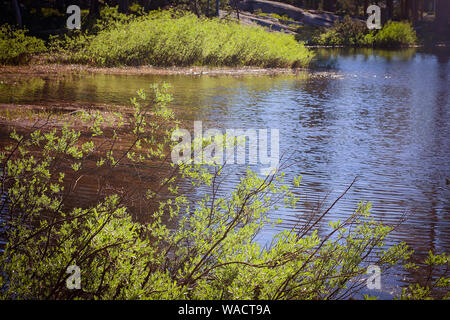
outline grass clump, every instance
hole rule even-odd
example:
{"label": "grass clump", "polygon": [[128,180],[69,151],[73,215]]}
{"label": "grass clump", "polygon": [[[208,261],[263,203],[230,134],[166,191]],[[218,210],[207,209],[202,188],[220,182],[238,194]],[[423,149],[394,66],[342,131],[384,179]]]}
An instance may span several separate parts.
{"label": "grass clump", "polygon": [[415,31],[409,23],[405,22],[396,22],[390,21],[383,26],[380,30],[369,30],[365,24],[354,20],[347,15],[342,21],[337,20],[334,26],[325,30],[315,30],[312,32],[306,32],[304,28],[299,28],[296,38],[298,40],[307,41],[310,45],[333,46],[367,47],[394,48],[410,46],[417,43],[417,37]]}
{"label": "grass clump", "polygon": [[244,26],[228,21],[216,19],[199,18],[189,13],[176,13],[172,11],[156,12],[137,18],[132,21],[116,22],[113,27],[102,30],[95,35],[81,35],[77,38],[71,38],[72,43],[65,47],[65,51],[70,57],[71,62],[90,63],[103,66],[134,65],[178,66],[201,65],[226,66],[294,67],[306,66],[312,59],[312,53],[302,45],[298,43],[292,35],[269,33],[260,27]]}
{"label": "grass clump", "polygon": [[5,64],[16,64],[28,62],[32,55],[41,52],[46,51],[46,47],[44,41],[32,36],[27,36],[27,30],[20,29],[16,29],[6,24],[0,27],[0,63]]}

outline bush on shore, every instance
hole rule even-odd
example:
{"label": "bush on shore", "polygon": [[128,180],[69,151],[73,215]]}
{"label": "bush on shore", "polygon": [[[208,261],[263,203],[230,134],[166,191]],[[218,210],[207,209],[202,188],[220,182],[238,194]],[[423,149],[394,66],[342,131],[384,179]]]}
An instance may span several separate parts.
{"label": "bush on shore", "polygon": [[179,66],[201,65],[220,66],[296,67],[306,66],[311,61],[313,54],[301,44],[296,41],[292,35],[266,32],[262,27],[243,26],[234,22],[215,19],[199,18],[190,13],[178,13],[171,11],[154,12],[130,21],[116,21],[113,27],[102,30],[94,35],[81,35],[72,38],[66,37],[65,42],[52,47],[57,47],[61,58],[71,62],[88,63],[103,66],[134,65]]}
{"label": "bush on shore", "polygon": [[334,26],[322,32],[318,31],[308,34],[301,28],[298,30],[299,34],[295,37],[299,40],[306,40],[310,45],[333,46],[367,47],[390,48],[395,48],[411,46],[417,43],[417,37],[415,32],[411,25],[407,22],[396,22],[390,21],[383,26],[381,30],[369,30],[364,23],[354,21],[351,17],[347,16],[341,21],[336,21]]}
{"label": "bush on shore", "polygon": [[28,62],[32,55],[46,51],[46,47],[44,41],[32,36],[27,36],[27,30],[20,29],[16,29],[6,24],[0,27],[0,63],[9,64],[16,64]]}
{"label": "bush on shore", "polygon": [[[406,22],[395,22],[389,21],[386,25],[373,36],[373,42],[374,46],[379,47],[399,47],[413,45],[417,43],[417,38],[416,33],[410,24]],[[370,37],[366,39],[370,44]]]}

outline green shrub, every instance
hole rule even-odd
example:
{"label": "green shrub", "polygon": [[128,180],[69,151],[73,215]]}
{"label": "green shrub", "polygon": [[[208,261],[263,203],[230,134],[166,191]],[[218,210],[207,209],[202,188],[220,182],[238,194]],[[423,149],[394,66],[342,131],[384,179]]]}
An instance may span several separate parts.
{"label": "green shrub", "polygon": [[321,29],[314,26],[304,25],[302,25],[297,27],[295,37],[296,40],[307,44],[314,44],[313,39],[317,38],[321,33]]}
{"label": "green shrub", "polygon": [[[394,22],[390,21],[379,30],[370,30],[363,24],[354,20],[347,15],[342,21],[336,21],[333,27],[324,31],[319,34],[313,34],[310,39],[309,43],[314,45],[333,46],[371,47],[381,47],[385,48],[394,47],[399,47],[413,45],[418,41],[414,30],[410,24],[405,22]],[[296,39],[302,39],[300,35]],[[301,36],[302,30],[299,30]]]}
{"label": "green shrub", "polygon": [[367,29],[366,25],[354,20],[349,16],[345,16],[342,21],[336,19],[334,26],[326,31],[317,36],[313,37],[312,43],[317,45],[338,46],[354,46],[359,44]]}
{"label": "green shrub", "polygon": [[[118,21],[113,27],[101,31],[93,37],[82,36],[63,51],[70,56],[72,61],[106,66],[131,65],[182,66],[197,65],[232,66],[291,67],[305,66],[311,61],[313,54],[290,35],[266,32],[262,27],[243,26],[233,22],[216,19],[197,18],[194,14],[184,14],[171,11],[154,12],[128,22]],[[83,45],[76,45],[79,40]]]}
{"label": "green shrub", "polygon": [[0,27],[0,63],[9,64],[13,64],[26,63],[32,55],[38,53],[46,51],[46,47],[43,40],[30,36],[26,36],[27,30],[16,29],[6,24]]}
{"label": "green shrub", "polygon": [[395,22],[389,21],[382,29],[378,31],[374,37],[374,45],[378,47],[399,47],[413,45],[417,42],[417,38],[416,34],[414,30],[409,23],[405,22]]}
{"label": "green shrub", "polygon": [[[0,256],[0,297],[4,299],[300,299],[340,299],[354,293],[365,274],[368,265],[377,264],[383,272],[411,254],[405,245],[397,245],[386,249],[383,241],[393,229],[370,218],[370,204],[362,203],[345,220],[331,223],[329,232],[319,236],[316,227],[326,213],[321,214],[297,231],[285,230],[276,235],[271,246],[265,247],[254,241],[264,226],[278,224],[279,220],[270,220],[280,204],[294,209],[297,199],[292,190],[300,185],[300,178],[288,183],[280,172],[267,176],[259,176],[249,170],[232,191],[223,194],[218,183],[223,168],[187,163],[172,164],[165,169],[164,161],[166,147],[174,146],[170,136],[175,127],[162,134],[174,115],[165,105],[172,99],[165,90],[155,87],[155,94],[149,97],[142,91],[131,100],[132,110],[125,114],[106,114],[83,111],[58,129],[45,129],[46,119],[36,125],[40,128],[24,135],[11,132],[12,144],[0,152],[0,163],[3,170],[0,180],[2,194],[0,206],[8,208],[0,226],[6,235],[7,244]],[[97,195],[98,203],[81,206],[76,192],[91,175],[101,187]],[[183,181],[210,188],[203,198],[195,202],[177,191],[180,186],[178,177],[184,177]],[[81,289],[71,290],[65,286],[69,276],[67,267],[77,265],[81,272]],[[123,177],[128,171],[135,179],[133,184],[114,177]],[[134,221],[136,210],[145,218],[145,222]],[[156,168],[153,177],[144,168]]]}
{"label": "green shrub", "polygon": [[128,15],[118,12],[118,6],[113,6],[111,7],[107,5],[103,6],[100,11],[100,16],[95,22],[90,31],[94,33],[116,26],[120,26],[120,25],[130,21],[135,17],[134,13],[138,15],[143,15],[142,9],[137,3],[130,8],[130,12],[133,13]]}
{"label": "green shrub", "polygon": [[433,298],[446,300],[450,300],[450,279],[448,270],[450,265],[450,257],[447,253],[439,254],[435,254],[430,250],[426,259],[418,265],[411,263],[406,264],[405,267],[412,273],[416,273],[419,269],[421,274],[427,275],[418,279],[417,283],[408,284],[402,291],[398,299],[407,300],[416,300],[433,299]]}

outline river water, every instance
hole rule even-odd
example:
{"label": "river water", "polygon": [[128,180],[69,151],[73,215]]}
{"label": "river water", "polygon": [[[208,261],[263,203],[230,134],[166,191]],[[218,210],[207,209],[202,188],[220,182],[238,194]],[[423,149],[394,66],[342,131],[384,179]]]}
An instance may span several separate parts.
{"label": "river water", "polygon": [[[291,75],[269,76],[207,76],[117,75],[95,74],[70,75],[60,78],[35,78],[20,84],[0,84],[0,103],[35,104],[48,106],[54,103],[101,104],[125,104],[138,88],[148,88],[150,84],[164,81],[171,84],[174,100],[171,105],[184,122],[203,121],[203,128],[279,129],[280,153],[290,157],[291,165],[286,171],[288,178],[302,174],[302,186],[297,191],[301,198],[300,208],[294,210],[279,210],[276,215],[284,220],[278,228],[289,228],[320,203],[326,207],[358,176],[356,183],[330,213],[329,220],[343,219],[354,211],[359,201],[368,200],[372,202],[374,216],[386,222],[395,222],[405,213],[409,215],[408,220],[394,232],[388,243],[403,241],[416,250],[418,257],[423,257],[430,249],[435,252],[450,252],[450,186],[445,182],[450,175],[450,53],[443,49],[430,52],[413,49],[400,51],[344,50],[321,49],[317,51],[318,57],[314,71]],[[400,273],[387,279],[383,291],[384,297],[389,297],[406,275]],[[233,174],[224,185],[226,193],[245,172],[246,166],[234,165],[231,170]],[[262,241],[268,241],[276,230],[264,230]],[[201,196],[204,190],[191,191],[194,195]],[[326,223],[320,229],[326,232]]]}

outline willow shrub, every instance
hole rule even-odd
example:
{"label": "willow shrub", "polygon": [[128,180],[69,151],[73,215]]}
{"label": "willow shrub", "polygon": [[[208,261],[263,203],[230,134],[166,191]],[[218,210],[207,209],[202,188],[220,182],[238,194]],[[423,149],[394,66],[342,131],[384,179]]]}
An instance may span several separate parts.
{"label": "willow shrub", "polygon": [[73,60],[84,63],[88,62],[98,65],[106,66],[129,65],[182,66],[198,65],[229,66],[291,67],[297,67],[306,66],[312,58],[312,53],[296,41],[292,35],[268,32],[260,27],[239,25],[235,22],[217,19],[199,18],[189,13],[176,13],[172,11],[151,13],[135,19],[130,22],[116,22],[113,27],[103,30],[92,36],[86,36],[79,41],[88,43],[75,49],[75,53],[69,48]]}
{"label": "willow shrub", "polygon": [[373,38],[375,46],[380,47],[399,47],[413,45],[417,43],[417,39],[416,32],[408,22],[395,22],[389,21],[382,29],[377,32]]}
{"label": "willow shrub", "polygon": [[[404,244],[386,248],[383,242],[393,228],[381,224],[369,216],[370,203],[361,203],[355,211],[344,220],[331,223],[329,232],[319,236],[317,226],[329,209],[298,228],[278,233],[270,246],[263,246],[254,240],[263,227],[280,222],[271,218],[271,213],[282,205],[294,208],[298,199],[291,190],[300,185],[300,177],[289,183],[281,172],[266,176],[259,176],[249,170],[232,191],[224,194],[219,190],[222,167],[183,163],[167,163],[167,152],[176,143],[170,138],[176,127],[173,114],[166,106],[171,98],[164,87],[154,87],[154,94],[150,96],[141,91],[131,100],[132,110],[126,113],[80,112],[62,126],[46,128],[49,119],[39,119],[30,133],[22,135],[15,131],[11,133],[12,144],[1,152],[1,229],[8,243],[0,254],[0,296],[4,299],[281,299],[340,299],[355,293],[365,282],[361,281],[369,264],[376,264],[384,271],[409,256],[410,252]],[[211,188],[202,199],[195,201],[178,192],[180,181],[192,183],[195,188],[201,185]],[[94,178],[98,193],[90,195],[97,201],[89,205],[83,205],[78,192],[89,177]],[[71,274],[66,271],[73,265],[79,266],[81,273],[81,289],[68,289],[66,285]],[[134,178],[133,183],[123,179],[127,172]],[[136,219],[137,211],[143,220]]]}
{"label": "willow shrub", "polygon": [[46,47],[44,41],[35,37],[27,35],[27,31],[22,29],[16,29],[6,24],[5,24],[0,27],[0,63],[9,64],[13,64],[26,63],[32,55],[46,51]]}
{"label": "willow shrub", "polygon": [[[369,30],[362,22],[354,21],[351,17],[347,16],[341,21],[336,21],[334,26],[320,33],[310,36],[309,43],[314,45],[335,46],[368,47],[393,48],[412,46],[417,43],[417,39],[415,31],[408,22],[394,22],[390,21],[383,26],[380,30]],[[300,40],[307,35],[303,32],[302,28],[299,28],[299,33],[296,38]]]}

